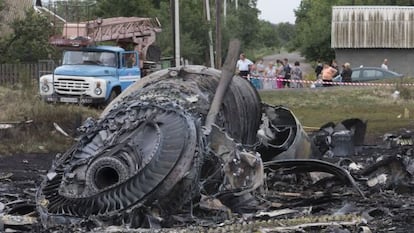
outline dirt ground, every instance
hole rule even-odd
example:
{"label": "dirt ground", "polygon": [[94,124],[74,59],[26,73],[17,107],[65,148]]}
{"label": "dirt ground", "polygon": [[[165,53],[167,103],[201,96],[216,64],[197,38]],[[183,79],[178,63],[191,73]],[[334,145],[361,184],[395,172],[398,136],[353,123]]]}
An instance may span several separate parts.
{"label": "dirt ground", "polygon": [[314,74],[314,70],[310,63],[307,62],[306,59],[297,52],[288,53],[286,52],[281,52],[283,53],[267,56],[263,58],[264,63],[267,64],[268,62],[272,62],[275,63],[276,59],[278,59],[282,60],[285,58],[287,58],[288,59],[290,64],[292,65],[296,62],[294,61],[298,61],[300,62],[300,66],[303,72],[303,74],[304,76],[312,74]]}
{"label": "dirt ground", "polygon": [[[315,215],[328,214],[334,216],[338,214],[354,214],[365,219],[358,224],[351,227],[335,227],[326,229],[322,231],[287,231],[291,232],[402,232],[413,232],[414,220],[414,188],[411,174],[414,169],[413,155],[414,157],[414,145],[399,145],[391,147],[390,145],[379,145],[358,147],[355,156],[343,158],[333,157],[324,159],[346,167],[353,161],[365,168],[366,174],[358,173],[354,174],[357,184],[365,196],[364,199],[351,188],[336,184],[324,190],[314,185],[305,184],[287,185],[285,181],[279,181],[278,200],[285,208],[308,208],[310,213]],[[50,167],[55,156],[54,154],[19,154],[11,156],[0,156],[0,217],[5,213],[12,215],[37,217],[35,209],[35,197],[36,189]],[[0,222],[0,232],[52,232],[42,228],[39,223],[22,226],[18,224],[11,226]],[[373,186],[367,185],[369,180],[374,180],[382,175],[388,178],[385,182]],[[381,158],[385,161],[388,156],[394,158],[375,168],[369,168]],[[266,231],[262,230],[258,232],[283,232],[281,231]],[[300,198],[294,193],[304,195]],[[314,194],[319,194],[325,193],[319,197]]]}
{"label": "dirt ground", "polygon": [[[27,215],[25,216],[37,217],[35,209],[35,196],[37,188],[50,167],[55,156],[55,154],[18,154],[16,155],[0,156],[0,218],[4,211],[11,215],[20,216]],[[28,226],[10,226],[9,232],[13,232],[12,229],[17,231],[15,232],[44,232],[39,224],[35,224]],[[4,226],[0,219],[0,232],[6,232],[8,228]]]}

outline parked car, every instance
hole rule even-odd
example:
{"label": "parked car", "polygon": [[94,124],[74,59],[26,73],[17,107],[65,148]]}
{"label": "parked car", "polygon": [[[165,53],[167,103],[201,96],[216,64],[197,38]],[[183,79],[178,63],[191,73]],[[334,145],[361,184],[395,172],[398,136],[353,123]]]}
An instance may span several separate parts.
{"label": "parked car", "polygon": [[[383,69],[379,67],[359,67],[357,68],[353,68],[352,78],[352,82],[366,82],[378,80],[382,80],[392,78],[401,78],[404,76],[401,74],[397,73],[393,71]],[[335,82],[341,82],[342,77],[339,75],[332,80]]]}

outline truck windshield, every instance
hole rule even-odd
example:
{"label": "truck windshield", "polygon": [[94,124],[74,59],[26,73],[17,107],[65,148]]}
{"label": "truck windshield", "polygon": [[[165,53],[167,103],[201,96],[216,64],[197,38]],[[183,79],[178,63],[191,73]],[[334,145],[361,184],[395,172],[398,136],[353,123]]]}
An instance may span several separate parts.
{"label": "truck windshield", "polygon": [[98,65],[116,67],[116,58],[115,53],[110,52],[88,51],[65,51],[63,59],[63,65]]}

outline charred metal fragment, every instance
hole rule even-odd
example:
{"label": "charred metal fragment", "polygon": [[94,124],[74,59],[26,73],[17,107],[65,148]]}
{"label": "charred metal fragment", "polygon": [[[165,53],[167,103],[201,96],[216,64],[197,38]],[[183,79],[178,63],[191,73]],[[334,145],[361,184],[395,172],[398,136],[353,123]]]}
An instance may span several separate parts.
{"label": "charred metal fragment", "polygon": [[355,181],[348,171],[334,164],[325,161],[312,159],[293,159],[291,160],[278,160],[266,162],[264,164],[265,168],[270,168],[274,170],[281,168],[291,168],[291,173],[315,172],[323,172],[331,174],[335,176],[342,181],[347,184],[351,185],[361,196],[365,198],[365,196],[361,190],[360,190]]}
{"label": "charred metal fragment", "polygon": [[404,130],[404,131],[398,134],[392,133],[388,133],[383,136],[383,139],[386,143],[386,147],[390,149],[392,148],[396,148],[401,147],[399,148],[407,147],[408,149],[412,149],[411,148],[414,144],[413,132],[406,130]]}
{"label": "charred metal fragment", "polygon": [[222,191],[228,192],[230,190],[236,191],[232,194],[239,196],[247,193],[257,188],[262,185],[264,177],[262,160],[259,153],[245,150],[242,145],[237,143],[223,131],[222,131],[216,126],[212,124],[212,130],[209,136],[210,148],[215,155],[222,159],[220,163],[224,174],[224,179],[220,185],[222,186]]}
{"label": "charred metal fragment", "polygon": [[258,132],[258,136],[260,144],[256,149],[261,154],[264,161],[267,161],[275,159],[292,159],[299,158],[303,159],[308,158],[313,154],[314,154],[316,149],[300,123],[292,112],[285,107],[281,106],[276,107],[263,104],[262,107],[262,123]]}
{"label": "charred metal fragment", "polygon": [[[41,184],[37,197],[38,207],[44,225],[72,223],[85,218],[97,218],[101,221],[117,218],[130,211],[151,206],[161,206],[163,212],[176,211],[200,194],[198,181],[211,176],[203,166],[207,158],[218,157],[214,165],[219,170],[217,183],[210,186],[209,194],[233,190],[235,194],[242,195],[244,191],[254,189],[260,184],[254,174],[261,174],[261,160],[258,154],[245,151],[241,145],[256,143],[256,133],[260,123],[260,99],[256,91],[247,80],[238,77],[234,77],[222,103],[215,122],[223,130],[222,135],[228,134],[234,142],[226,155],[220,155],[209,147],[210,140],[201,130],[219,81],[220,71],[200,66],[190,66],[154,73],[138,84],[142,87],[132,91],[115,104],[98,120],[89,119],[81,128],[83,132],[74,146],[56,160],[49,174],[53,174]],[[214,133],[208,137],[215,137],[219,133]],[[222,164],[227,172],[221,172]]]}
{"label": "charred metal fragment", "polygon": [[[63,224],[78,224],[86,221],[98,226],[127,224],[131,227],[146,227],[155,228],[173,225],[172,217],[182,213],[193,213],[194,206],[225,212],[228,218],[231,212],[243,213],[256,211],[259,207],[257,198],[254,194],[265,180],[263,160],[310,158],[315,151],[311,141],[290,109],[262,104],[258,93],[249,81],[237,76],[221,76],[220,71],[202,66],[185,66],[163,70],[150,74],[124,92],[104,110],[99,120],[89,119],[79,128],[81,133],[76,142],[69,150],[58,156],[37,192],[37,207],[43,226],[48,227]],[[349,174],[339,168],[322,161],[304,160],[293,161],[281,160],[280,164],[269,162],[268,166],[296,168],[306,171],[323,171],[332,173],[350,184],[355,185]],[[229,70],[224,69],[224,73],[230,74]]]}
{"label": "charred metal fragment", "polygon": [[323,155],[327,153],[327,152],[334,156],[350,156],[355,155],[357,151],[356,147],[364,145],[364,140],[366,131],[367,123],[357,118],[350,118],[343,121],[337,124],[329,122],[320,127],[320,130],[314,133],[311,137],[314,144],[320,153],[318,154]]}
{"label": "charred metal fragment", "polygon": [[355,118],[349,118],[351,119],[346,119],[341,122],[341,123],[345,128],[346,129],[351,131],[353,136],[353,142],[355,146],[363,146],[364,144],[366,131],[367,125],[367,121],[362,121],[361,119]]}
{"label": "charred metal fragment", "polygon": [[394,189],[398,193],[407,193],[412,192],[414,186],[412,182],[413,177],[412,170],[412,163],[411,159],[397,155],[393,156],[389,156],[385,157],[371,165],[360,171],[355,175],[366,177],[367,179],[367,185],[370,187],[381,187],[389,189]]}

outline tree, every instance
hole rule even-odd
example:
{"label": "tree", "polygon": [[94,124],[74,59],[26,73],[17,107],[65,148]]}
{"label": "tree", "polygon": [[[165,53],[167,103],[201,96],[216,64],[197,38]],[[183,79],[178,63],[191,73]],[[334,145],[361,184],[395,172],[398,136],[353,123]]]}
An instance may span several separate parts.
{"label": "tree", "polygon": [[[128,16],[151,17],[158,17],[162,26],[162,33],[157,35],[157,44],[161,47],[163,56],[173,56],[174,47],[173,40],[172,14],[170,0],[123,0],[119,1],[103,0],[99,0],[96,6],[95,15],[104,18],[109,17]],[[214,0],[210,1],[213,19],[211,25],[207,23],[203,7],[204,1],[196,0],[180,0],[180,27],[181,55],[185,58],[196,64],[206,64],[208,59],[208,29],[211,28],[215,32],[214,15],[215,4]],[[237,11],[234,4],[228,4],[228,15],[225,25],[223,21],[222,35],[223,53],[225,55],[226,46],[230,37],[236,37],[240,39],[245,47],[250,47],[255,46],[258,40],[259,28],[258,12],[255,0],[240,0]]]}
{"label": "tree", "polygon": [[328,61],[334,57],[334,52],[331,48],[331,32],[330,27],[331,23],[332,7],[338,0],[302,0],[302,1],[298,9],[295,13],[297,17],[296,22],[297,31],[295,45],[302,54],[309,60],[314,60],[321,58]]}
{"label": "tree", "polygon": [[226,23],[223,28],[223,37],[224,39],[223,44],[228,44],[230,38],[238,38],[241,42],[241,46],[242,50],[247,48],[257,46],[258,39],[257,41],[260,26],[258,17],[259,11],[256,7],[256,1],[243,0],[239,0],[239,5],[237,10],[234,5],[230,5],[228,12],[228,16],[226,20]]}
{"label": "tree", "polygon": [[[66,1],[50,1],[49,9],[54,11],[69,22],[78,22],[95,19],[99,17],[103,18],[116,17],[157,17],[162,24],[162,32],[158,34],[156,43],[162,50],[162,56],[173,56],[174,48],[173,38],[172,15],[170,0],[121,0],[117,1],[107,0],[68,0]],[[222,20],[222,42],[221,53],[224,59],[230,38],[238,38],[242,43],[242,50],[258,50],[262,48],[274,48],[280,46],[280,41],[290,41],[292,36],[292,25],[283,25],[279,27],[258,19],[258,10],[256,6],[256,0],[237,0],[238,5],[236,10],[235,1],[227,5],[227,18]],[[15,32],[9,37],[3,38],[0,42],[1,61],[35,61],[40,58],[47,58],[49,54],[53,53],[53,47],[49,46],[48,41],[49,36],[54,34],[50,27],[51,19],[46,19],[28,11],[26,20],[16,21],[12,26]],[[209,43],[208,30],[215,31],[215,0],[210,0],[212,20],[210,25],[206,19],[203,5],[205,1],[195,0],[180,0],[180,25],[181,55],[195,64],[208,64],[209,54]],[[4,1],[0,0],[0,7]],[[278,28],[283,31],[278,33]]]}
{"label": "tree", "polygon": [[205,19],[203,11],[203,1],[197,0],[180,0],[180,18],[181,56],[191,61],[196,64],[205,64],[206,59],[205,58],[208,51],[208,29],[210,25],[208,25]]}
{"label": "tree", "polygon": [[[5,4],[4,0],[0,0],[0,11],[1,13],[4,9],[5,11]],[[2,24],[3,20],[3,16],[4,15],[0,14],[0,31],[2,26],[3,22]]]}
{"label": "tree", "polygon": [[128,17],[133,17],[131,16],[140,17],[154,17],[157,13],[156,8],[157,4],[159,7],[159,1],[149,0],[119,0],[115,1],[111,0],[98,0],[97,5],[94,11],[94,15],[101,17],[121,17],[119,16]]}
{"label": "tree", "polygon": [[295,25],[291,24],[286,22],[287,23],[280,23],[275,26],[276,35],[282,46],[291,46],[290,43],[290,41],[294,40],[295,36]]}
{"label": "tree", "polygon": [[32,9],[31,9],[26,12],[26,17],[23,19],[19,19],[15,21],[10,25],[14,32],[0,42],[0,48],[2,56],[0,58],[0,63],[27,62],[36,62],[40,59],[47,59],[55,50],[49,45],[48,40],[52,29],[46,18],[38,14]]}
{"label": "tree", "polygon": [[269,22],[261,20],[259,23],[259,31],[257,37],[257,41],[260,41],[262,47],[275,48],[280,46],[281,42],[280,38],[278,36],[277,30],[277,26],[274,25]]}
{"label": "tree", "polygon": [[56,14],[63,18],[68,22],[81,22],[85,21],[90,20],[95,16],[93,11],[91,10],[95,8],[96,2],[95,0],[69,0],[65,1],[49,1],[45,6]]}

